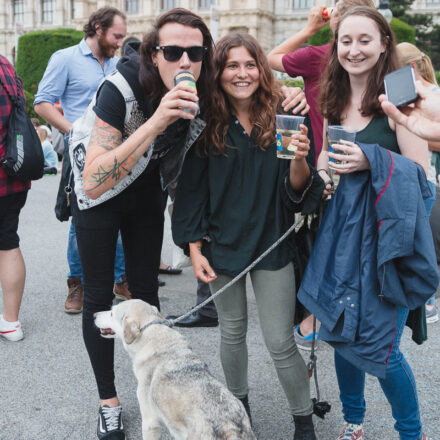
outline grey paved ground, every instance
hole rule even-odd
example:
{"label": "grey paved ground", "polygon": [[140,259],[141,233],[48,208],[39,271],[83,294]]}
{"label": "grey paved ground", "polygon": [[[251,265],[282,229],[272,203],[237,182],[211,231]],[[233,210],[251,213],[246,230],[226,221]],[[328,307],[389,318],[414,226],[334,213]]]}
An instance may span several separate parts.
{"label": "grey paved ground", "polygon": [[[0,340],[0,440],[75,440],[94,439],[97,418],[98,398],[89,362],[83,344],[81,332],[81,316],[70,316],[64,313],[63,306],[66,294],[66,243],[68,224],[59,222],[54,218],[53,207],[59,177],[46,177],[34,184],[23,212],[20,225],[21,245],[27,267],[27,280],[20,319],[25,330],[25,339],[17,344]],[[250,399],[256,435],[261,440],[293,439],[292,424],[287,405],[261,338],[253,295],[249,289],[250,324],[248,338],[250,362]],[[404,334],[402,349],[414,370],[418,385],[422,417],[426,433],[430,439],[440,439],[440,336],[440,323],[429,326],[430,340],[421,347],[410,342],[409,332]],[[331,348],[321,343],[319,350],[319,375],[322,394],[332,405],[332,411],[324,421],[316,420],[317,433],[319,440],[333,440],[337,438],[342,421]],[[136,385],[128,357],[118,343],[115,355],[117,386],[123,406],[128,440],[141,439],[140,418],[135,392]],[[370,440],[397,439],[390,410],[376,379],[369,377],[367,383],[367,412],[365,424],[366,438]],[[195,284],[190,267],[182,275],[163,277],[168,284],[159,292],[165,314],[185,311],[195,303]],[[210,329],[187,329],[181,331],[190,341],[194,349],[208,364],[213,374],[223,380],[218,354],[218,328]],[[165,259],[170,262],[171,256],[169,226],[167,222],[164,250]],[[165,432],[162,438],[169,439]]]}

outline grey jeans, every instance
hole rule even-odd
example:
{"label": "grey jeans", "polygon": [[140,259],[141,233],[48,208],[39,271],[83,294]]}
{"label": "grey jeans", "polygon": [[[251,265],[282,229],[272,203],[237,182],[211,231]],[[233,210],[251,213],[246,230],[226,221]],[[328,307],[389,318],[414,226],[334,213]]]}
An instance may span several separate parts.
{"label": "grey jeans", "polygon": [[[292,414],[297,415],[308,415],[312,413],[312,403],[310,397],[310,387],[307,369],[306,365],[295,344],[293,326],[296,296],[293,263],[277,271],[256,270],[249,272],[255,294],[261,328],[264,340],[274,363],[278,377],[289,403]],[[245,278],[242,278],[214,300],[216,305],[219,319],[221,336],[220,352],[221,360],[228,388],[236,397],[241,398],[248,394],[248,355],[246,339],[248,317]],[[210,283],[211,289],[216,292],[233,278],[225,275],[218,275],[217,279]]]}

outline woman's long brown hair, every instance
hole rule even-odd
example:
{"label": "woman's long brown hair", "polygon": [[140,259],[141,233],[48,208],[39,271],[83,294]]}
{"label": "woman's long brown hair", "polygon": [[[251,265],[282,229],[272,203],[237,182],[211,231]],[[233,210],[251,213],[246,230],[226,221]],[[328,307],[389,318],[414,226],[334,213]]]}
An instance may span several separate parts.
{"label": "woman's long brown hair", "polygon": [[233,110],[226,94],[221,87],[220,80],[222,74],[231,49],[238,47],[245,47],[254,60],[259,71],[259,86],[252,97],[251,104],[249,108],[250,120],[253,126],[251,136],[259,147],[264,150],[274,141],[274,135],[276,128],[275,116],[280,97],[280,90],[274,78],[266,57],[259,43],[250,35],[246,33],[232,33],[222,38],[215,46],[214,57],[214,80],[212,98],[215,106],[209,116],[203,141],[205,153],[225,154],[226,142],[226,135],[231,119],[230,115]]}
{"label": "woman's long brown hair", "polygon": [[340,27],[342,22],[348,17],[353,16],[362,16],[373,20],[377,26],[380,33],[382,43],[386,44],[386,50],[380,56],[376,64],[369,74],[367,87],[364,94],[360,111],[363,116],[379,115],[383,115],[382,109],[378,100],[378,96],[384,92],[384,78],[386,74],[399,68],[400,64],[397,56],[395,35],[388,23],[380,13],[374,9],[369,7],[359,6],[349,10],[340,18],[336,29],[328,63],[321,88],[321,112],[328,119],[330,124],[340,122],[341,117],[350,100],[351,94],[351,89],[349,75],[340,64],[338,59],[337,48]]}

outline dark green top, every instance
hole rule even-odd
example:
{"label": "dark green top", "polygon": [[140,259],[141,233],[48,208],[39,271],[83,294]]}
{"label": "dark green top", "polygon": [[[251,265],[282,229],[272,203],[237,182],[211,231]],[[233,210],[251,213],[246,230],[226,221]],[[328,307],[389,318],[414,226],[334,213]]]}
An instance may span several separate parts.
{"label": "dark green top", "polygon": [[376,143],[385,148],[396,153],[400,154],[400,149],[397,140],[396,133],[390,128],[387,116],[381,116],[379,117],[375,116],[364,129],[356,133],[356,142],[375,144]]}
{"label": "dark green top", "polygon": [[[292,190],[288,176],[290,167],[290,160],[277,159],[275,143],[271,145],[264,151],[257,147],[254,141],[245,131],[237,119],[233,116],[226,137],[226,155],[211,155],[203,158],[199,157],[192,148],[186,157],[177,188],[172,218],[172,230],[175,243],[184,248],[191,242],[204,238],[202,251],[216,272],[234,276],[239,273],[279,238],[294,223],[294,213],[301,210],[307,200]],[[293,259],[294,244],[292,239],[286,239],[257,265],[254,269],[275,270],[280,269]],[[322,189],[318,188],[319,178],[315,178],[316,174],[312,173],[308,183],[307,198],[319,200]]]}

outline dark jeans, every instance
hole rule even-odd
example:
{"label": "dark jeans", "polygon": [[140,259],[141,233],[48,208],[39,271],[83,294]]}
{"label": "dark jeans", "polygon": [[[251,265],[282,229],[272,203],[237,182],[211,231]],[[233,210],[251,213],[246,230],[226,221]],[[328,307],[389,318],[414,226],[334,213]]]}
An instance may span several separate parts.
{"label": "dark jeans", "polygon": [[[416,384],[411,368],[398,348],[408,315],[408,309],[398,307],[396,330],[392,350],[388,360],[385,379],[379,379],[379,382],[392,410],[392,414],[395,420],[395,429],[399,434],[401,440],[417,440],[421,438],[422,432]],[[366,407],[364,396],[365,378],[365,372],[346,360],[335,351],[335,365],[340,391],[340,395],[345,422],[358,424],[363,423]]]}
{"label": "dark jeans", "polygon": [[93,313],[110,309],[113,301],[114,263],[117,237],[120,229],[124,249],[127,281],[133,298],[141,299],[159,308],[158,289],[158,272],[162,245],[164,220],[163,211],[163,201],[158,172],[153,171],[151,176],[141,188],[125,190],[117,196],[102,204],[81,212],[76,205],[76,198],[72,201],[78,245],[84,280],[83,336],[98,386],[99,395],[102,400],[117,396],[114,381],[114,340],[102,338],[94,325]]}

